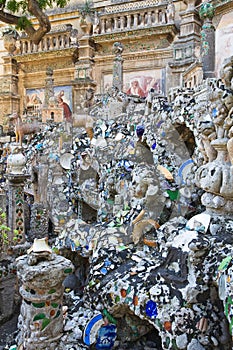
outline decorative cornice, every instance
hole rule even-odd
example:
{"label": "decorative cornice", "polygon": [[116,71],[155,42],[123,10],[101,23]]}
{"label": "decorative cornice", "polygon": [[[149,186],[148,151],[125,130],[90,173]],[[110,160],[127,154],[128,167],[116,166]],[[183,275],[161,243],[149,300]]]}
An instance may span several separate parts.
{"label": "decorative cornice", "polygon": [[[169,48],[170,46],[170,42],[165,38],[159,39],[161,40],[155,38],[153,41],[147,42],[138,41],[131,43],[125,43],[124,46],[124,52],[123,56],[126,56],[126,54],[134,54],[138,52],[143,53],[154,52],[162,49]],[[97,52],[95,57],[101,56],[103,57],[110,56],[112,60],[112,46],[105,46],[101,48],[103,49],[102,50]]]}
{"label": "decorative cornice", "polygon": [[142,28],[135,30],[130,30],[122,32],[108,33],[104,34],[100,34],[93,36],[95,43],[110,42],[125,40],[126,40],[133,37],[134,39],[151,36],[154,35],[169,35],[173,38],[177,33],[177,29],[174,24],[169,25],[165,24],[166,25],[161,25],[148,28]]}
{"label": "decorative cornice", "polygon": [[112,14],[122,12],[135,10],[149,8],[153,7],[166,6],[168,3],[168,1],[150,0],[142,0],[144,1],[129,2],[121,4],[105,7],[105,10],[99,15],[104,14]]}
{"label": "decorative cornice", "polygon": [[[141,61],[150,60],[165,59],[171,59],[172,57],[172,51],[170,47],[166,49],[151,50],[138,52],[132,52],[134,51],[126,53],[124,50],[123,58],[124,62],[130,61],[134,61],[143,60]],[[107,66],[107,63],[112,63],[113,57],[113,55],[104,55],[102,56],[96,56],[95,58],[95,62],[97,65],[104,62]]]}
{"label": "decorative cornice", "polygon": [[69,48],[65,49],[51,51],[39,52],[27,54],[19,55],[15,55],[14,58],[19,63],[23,63],[27,62],[30,63],[31,61],[46,60],[55,59],[63,57],[65,58],[70,57],[70,60],[72,60],[72,57],[75,52],[76,52],[77,48]]}
{"label": "decorative cornice", "polygon": [[22,62],[20,63],[20,67],[24,73],[34,73],[44,71],[47,69],[48,65],[54,70],[63,69],[70,69],[70,68],[74,69],[74,65],[71,59],[69,60],[63,60],[51,62],[52,61],[45,60],[35,63],[32,65],[28,62]]}

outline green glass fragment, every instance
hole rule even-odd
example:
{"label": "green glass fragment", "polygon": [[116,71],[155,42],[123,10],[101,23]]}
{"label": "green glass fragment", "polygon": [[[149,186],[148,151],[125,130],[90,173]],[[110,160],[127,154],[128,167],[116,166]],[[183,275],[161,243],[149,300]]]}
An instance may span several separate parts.
{"label": "green glass fragment", "polygon": [[218,268],[218,271],[222,271],[226,270],[226,269],[231,261],[232,259],[232,257],[230,256],[228,256],[222,260]]}
{"label": "green glass fragment", "polygon": [[55,303],[51,303],[51,305],[53,308],[57,308],[59,304]]}
{"label": "green glass fragment", "polygon": [[127,304],[131,304],[133,301],[133,299],[129,297],[126,297],[125,300],[126,305]]}
{"label": "green glass fragment", "polygon": [[155,322],[157,326],[161,329],[163,328],[163,326],[159,319],[157,318],[156,318]]}
{"label": "green glass fragment", "polygon": [[32,303],[33,306],[37,308],[43,308],[45,305],[45,303],[43,302],[39,303]]}
{"label": "green glass fragment", "polygon": [[68,268],[64,270],[64,274],[65,272],[67,274],[72,272],[72,268]]}
{"label": "green glass fragment", "polygon": [[128,295],[131,291],[131,287],[129,286],[127,289],[126,294]]}
{"label": "green glass fragment", "polygon": [[42,322],[41,330],[45,329],[49,324],[50,324],[51,320],[47,318],[45,318]]}
{"label": "green glass fragment", "polygon": [[174,338],[172,341],[172,349],[177,350],[178,350],[178,348],[176,344],[176,340]]}
{"label": "green glass fragment", "polygon": [[48,294],[52,294],[56,292],[56,290],[54,289],[50,289],[48,293]]}
{"label": "green glass fragment", "polygon": [[107,318],[109,322],[113,324],[117,324],[117,322],[115,318],[106,310],[108,309],[104,309],[103,311],[103,315]]}
{"label": "green glass fragment", "polygon": [[44,319],[46,317],[44,313],[40,313],[40,314],[35,315],[33,319],[33,321],[36,321]]}
{"label": "green glass fragment", "polygon": [[166,339],[166,347],[168,348],[170,344],[170,338],[168,336]]}
{"label": "green glass fragment", "polygon": [[56,318],[60,316],[61,312],[62,311],[58,310],[54,318]]}
{"label": "green glass fragment", "polygon": [[120,302],[120,297],[117,295],[115,299],[116,304],[117,303]]}
{"label": "green glass fragment", "polygon": [[179,196],[179,190],[177,190],[173,191],[168,189],[167,192],[169,196],[172,201],[177,200]]}

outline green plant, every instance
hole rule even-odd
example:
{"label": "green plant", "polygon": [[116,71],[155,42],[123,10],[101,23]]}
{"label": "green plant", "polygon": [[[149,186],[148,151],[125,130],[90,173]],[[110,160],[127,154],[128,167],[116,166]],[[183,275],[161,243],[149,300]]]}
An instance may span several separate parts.
{"label": "green plant", "polygon": [[94,13],[93,4],[92,0],[86,0],[84,4],[79,5],[79,11],[82,17],[83,18],[84,18],[88,15],[93,15]]}
{"label": "green plant", "polygon": [[8,249],[10,245],[15,244],[13,243],[17,241],[18,230],[13,230],[13,238],[11,238],[10,231],[11,233],[11,229],[6,224],[6,214],[0,207],[0,247],[1,251],[4,251]]}

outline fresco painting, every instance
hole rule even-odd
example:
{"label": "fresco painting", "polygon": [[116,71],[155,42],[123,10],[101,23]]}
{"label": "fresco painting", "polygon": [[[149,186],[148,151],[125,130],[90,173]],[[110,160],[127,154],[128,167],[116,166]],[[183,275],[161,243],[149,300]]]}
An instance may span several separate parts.
{"label": "fresco painting", "polygon": [[[147,97],[149,91],[152,87],[158,93],[165,93],[165,81],[163,77],[163,69],[157,69],[155,70],[146,70],[135,72],[128,72],[123,74],[123,91],[128,94],[132,95],[136,95],[142,97]],[[112,74],[106,74],[103,78],[103,92],[107,92],[112,85]]]}
{"label": "fresco painting", "polygon": [[[54,95],[58,103],[58,107],[63,107],[64,113],[64,118],[68,120],[71,118],[72,112],[72,86],[56,86],[58,87],[54,87]],[[27,112],[34,114],[40,114],[43,107],[45,95],[44,97],[44,89],[27,89],[26,92],[26,101],[25,105]]]}

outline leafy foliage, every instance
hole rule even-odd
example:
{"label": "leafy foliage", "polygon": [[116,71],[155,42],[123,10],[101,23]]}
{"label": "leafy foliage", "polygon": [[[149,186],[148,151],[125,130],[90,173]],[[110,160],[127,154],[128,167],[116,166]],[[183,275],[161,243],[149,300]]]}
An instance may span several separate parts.
{"label": "leafy foliage", "polygon": [[86,0],[85,3],[79,6],[78,6],[80,13],[83,18],[88,15],[92,15],[94,13],[93,4],[92,0]]}
{"label": "leafy foliage", "polygon": [[[0,0],[0,21],[15,26],[15,28],[20,30],[24,30],[29,37],[35,44],[39,44],[44,35],[50,31],[51,27],[50,19],[46,13],[47,8],[64,8],[70,0],[4,0]],[[34,25],[30,18],[36,18],[39,24]]]}
{"label": "leafy foliage", "polygon": [[13,240],[10,240],[9,238],[9,234],[11,230],[6,224],[6,214],[0,207],[0,245],[1,251],[3,251],[7,249],[10,245],[14,243],[14,241],[17,241],[18,230],[14,230],[14,235]]}
{"label": "leafy foliage", "polygon": [[21,16],[23,17],[20,17],[18,21],[18,26],[17,24],[16,29],[22,30],[28,26],[31,25],[31,21],[25,16]]}

